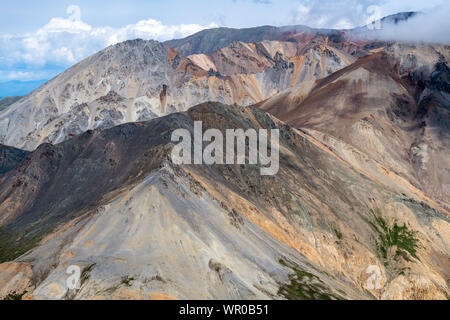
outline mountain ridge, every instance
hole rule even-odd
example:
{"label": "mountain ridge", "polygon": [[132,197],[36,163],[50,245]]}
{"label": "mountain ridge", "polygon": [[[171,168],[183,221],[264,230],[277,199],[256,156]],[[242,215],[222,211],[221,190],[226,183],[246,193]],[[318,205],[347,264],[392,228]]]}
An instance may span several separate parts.
{"label": "mountain ridge", "polygon": [[[414,247],[405,253],[405,258],[389,252],[386,262],[376,246],[378,235],[371,225],[377,217],[389,224],[405,222],[421,243],[436,238],[435,232],[441,233],[449,216],[419,201],[428,201],[393,183],[387,188],[360,174],[314,139],[290,127],[257,108],[205,103],[182,113],[177,113],[141,123],[125,124],[109,129],[89,132],[55,146],[43,145],[20,162],[18,166],[1,177],[0,195],[3,210],[10,213],[0,221],[2,236],[2,261],[17,257],[14,261],[1,264],[0,269],[16,267],[16,282],[28,288],[28,298],[66,298],[87,299],[111,297],[143,298],[162,293],[175,298],[326,298],[334,299],[416,297],[444,297],[446,291],[445,274],[432,259],[442,259],[445,245],[435,240],[426,247]],[[202,121],[205,128],[280,128],[280,170],[278,175],[265,177],[259,175],[258,166],[240,165],[174,166],[168,156],[173,145],[170,141],[170,131],[182,127],[192,131],[194,121]],[[78,292],[66,291],[63,275],[68,265],[79,265],[89,276]],[[379,265],[382,273],[383,293],[366,287],[364,276],[368,264]],[[197,259],[187,258],[186,251],[194,253],[196,246],[201,246],[204,253]],[[292,280],[292,272],[312,273],[311,279]],[[24,207],[15,206],[13,199],[19,195],[24,201]],[[409,289],[421,282],[421,295]],[[433,212],[435,228],[424,217]],[[85,191],[84,195],[66,186],[77,186]],[[290,290],[298,290],[299,296],[289,296]],[[155,241],[149,248],[148,235]],[[109,188],[95,188],[108,182]],[[206,273],[209,280],[197,278]],[[407,266],[412,272],[401,273]],[[27,273],[20,273],[23,268],[29,268]],[[174,240],[167,241],[168,232]],[[193,265],[203,272],[193,271]],[[151,260],[153,268],[146,269]],[[164,261],[171,261],[170,268]],[[188,259],[189,264],[179,262]]]}
{"label": "mountain ridge", "polygon": [[[249,42],[260,42],[266,40],[278,40],[282,39],[288,41],[295,41],[292,36],[299,33],[314,34],[321,36],[337,36],[344,30],[323,28],[313,28],[303,25],[296,25],[276,26],[267,25],[251,28],[235,28],[225,27],[213,28],[200,31],[183,39],[174,39],[163,42],[178,51],[183,55],[202,54],[200,53],[208,54],[227,46],[236,41]],[[381,25],[405,21],[418,14],[417,12],[402,12],[381,18]],[[366,30],[367,26],[348,29],[348,31]]]}
{"label": "mountain ridge", "polygon": [[[282,41],[268,41],[256,44],[234,43],[209,55],[198,55],[183,57],[178,52],[156,41],[135,40],[124,42],[107,48],[75,65],[11,106],[0,114],[0,143],[30,150],[45,142],[57,143],[87,130],[99,127],[110,127],[121,123],[146,120],[172,112],[187,110],[190,106],[210,100],[231,104],[235,103],[246,105],[256,103],[300,82],[308,82],[329,74],[351,63],[354,58],[338,49],[322,44],[309,43],[299,44]],[[102,98],[112,91],[120,97],[122,103],[112,104]],[[13,126],[20,121],[20,127]]]}

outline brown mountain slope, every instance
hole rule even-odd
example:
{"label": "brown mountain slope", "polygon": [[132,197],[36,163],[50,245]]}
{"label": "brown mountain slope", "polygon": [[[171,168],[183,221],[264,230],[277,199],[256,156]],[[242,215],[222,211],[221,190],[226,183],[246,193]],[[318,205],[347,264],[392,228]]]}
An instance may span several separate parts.
{"label": "brown mountain slope", "polygon": [[[311,85],[291,89],[259,104],[260,107],[297,128],[301,128],[328,145],[335,152],[354,165],[379,176],[392,175],[397,179],[405,179],[415,188],[419,189],[439,202],[448,209],[450,202],[450,138],[450,100],[448,82],[450,74],[448,66],[450,51],[446,46],[412,46],[393,44],[381,52],[361,58],[351,65]],[[369,158],[373,163],[374,169],[368,165]]]}

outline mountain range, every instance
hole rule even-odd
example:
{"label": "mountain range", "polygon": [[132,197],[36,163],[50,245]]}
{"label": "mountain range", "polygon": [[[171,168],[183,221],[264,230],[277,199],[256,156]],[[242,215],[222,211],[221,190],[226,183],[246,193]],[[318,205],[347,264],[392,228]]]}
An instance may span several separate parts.
{"label": "mountain range", "polygon": [[[150,40],[130,40],[109,47],[81,61],[0,112],[0,298],[43,299],[448,299],[450,295],[450,68],[450,45],[384,41],[356,36],[368,30],[319,30],[302,26],[280,27],[267,26],[245,29],[220,28],[202,31],[187,38],[163,43]],[[228,129],[279,129],[279,171],[275,176],[260,176],[260,164],[177,165],[171,160],[172,133],[179,128],[194,132],[194,121],[202,121],[203,129],[216,129],[223,133]],[[80,288],[74,290],[67,287],[67,267],[79,265],[81,272]],[[383,19],[383,24],[400,23],[414,14],[405,13]],[[368,279],[372,269],[379,270],[376,287]]]}

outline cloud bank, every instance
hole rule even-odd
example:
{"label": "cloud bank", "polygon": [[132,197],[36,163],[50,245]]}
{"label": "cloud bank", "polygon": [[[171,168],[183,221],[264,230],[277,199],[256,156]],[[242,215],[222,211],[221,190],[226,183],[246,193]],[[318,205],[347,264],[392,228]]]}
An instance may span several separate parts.
{"label": "cloud bank", "polygon": [[[450,3],[448,0],[344,0],[337,1],[335,0],[302,0],[297,2],[295,8],[291,14],[291,24],[300,24],[315,28],[346,29],[350,29],[363,26],[376,19],[374,13],[378,13],[378,20],[383,17],[401,12],[414,11],[424,12],[428,16],[417,19],[417,23],[408,22],[409,26],[399,30],[401,37],[407,39],[409,35],[413,39],[421,38],[425,42],[431,33],[433,38],[445,38],[448,34]],[[395,39],[394,31],[387,31],[383,36],[380,32],[380,37],[392,38]]]}
{"label": "cloud bank", "polygon": [[[143,20],[121,28],[101,27],[93,27],[82,21],[80,7],[72,5],[67,8],[68,17],[64,18],[58,17],[53,18],[45,25],[33,33],[21,34],[6,34],[0,35],[0,68],[4,70],[0,74],[0,81],[15,79],[30,80],[41,79],[50,76],[42,71],[49,65],[67,67],[108,46],[125,40],[138,38],[162,41],[175,38],[182,38],[207,28],[218,27],[214,22],[208,25],[188,24],[166,25],[159,21],[153,19]],[[17,65],[26,70],[17,71]]]}
{"label": "cloud bank", "polygon": [[450,44],[450,4],[441,6],[427,13],[414,16],[406,21],[396,24],[390,24],[386,25],[380,30],[374,30],[364,37],[368,38],[389,41],[394,40],[398,41],[413,42],[438,43],[443,44]]}
{"label": "cloud bank", "polygon": [[366,11],[367,5],[358,0],[346,0],[342,1],[326,0],[319,1],[315,0],[305,0],[298,3],[296,8],[292,13],[292,23],[305,25],[314,28],[348,29],[357,26],[365,24],[368,16]]}

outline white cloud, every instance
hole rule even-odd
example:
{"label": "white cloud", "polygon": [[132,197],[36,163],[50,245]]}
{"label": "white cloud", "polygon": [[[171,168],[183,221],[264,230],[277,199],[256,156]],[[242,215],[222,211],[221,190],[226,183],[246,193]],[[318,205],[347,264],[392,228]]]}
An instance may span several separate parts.
{"label": "white cloud", "polygon": [[141,38],[162,41],[179,37],[185,37],[206,28],[218,27],[213,23],[205,26],[194,24],[166,25],[159,21],[152,19],[139,21],[121,28],[101,27],[93,27],[81,20],[81,10],[77,5],[72,5],[66,9],[69,16],[65,18],[57,17],[53,18],[45,25],[35,32],[24,34],[12,34],[0,35],[0,67],[24,64],[32,68],[44,67],[46,65],[56,65],[69,66],[98,51],[109,45],[130,39]]}
{"label": "white cloud", "polygon": [[450,4],[446,4],[438,7],[424,14],[418,15],[409,19],[405,22],[394,25],[394,24],[383,26],[383,29],[374,31],[370,33],[369,37],[382,40],[398,40],[410,42],[428,42],[435,43],[450,44],[450,18]]}
{"label": "white cloud", "polygon": [[376,6],[379,10],[381,17],[401,12],[410,11],[420,11],[427,12],[441,6],[448,6],[449,0],[429,0],[425,1],[421,0],[338,0],[299,0],[295,9],[292,13],[292,23],[297,24],[301,24],[317,28],[346,29],[357,27],[365,25],[371,14],[368,9],[372,6]]}
{"label": "white cloud", "polygon": [[182,38],[207,28],[213,28],[218,26],[214,23],[212,23],[207,26],[203,26],[195,24],[184,24],[168,26],[163,24],[159,21],[152,19],[139,21],[135,24],[128,25],[125,27],[117,30],[113,30],[109,32],[105,30],[101,31],[108,35],[108,45],[109,45],[129,39],[139,38],[148,39],[153,39],[161,41],[177,38]]}
{"label": "white cloud", "polygon": [[13,80],[28,81],[46,79],[55,74],[48,73],[50,72],[40,70],[24,71],[15,71],[17,70],[8,71],[0,70],[0,82],[3,82]]}
{"label": "white cloud", "polygon": [[298,3],[296,10],[293,11],[292,23],[306,25],[315,28],[324,28],[343,29],[352,28],[363,22],[367,17],[365,10],[366,8],[357,0],[348,0],[340,1],[324,0],[320,1],[314,0],[305,0]]}

